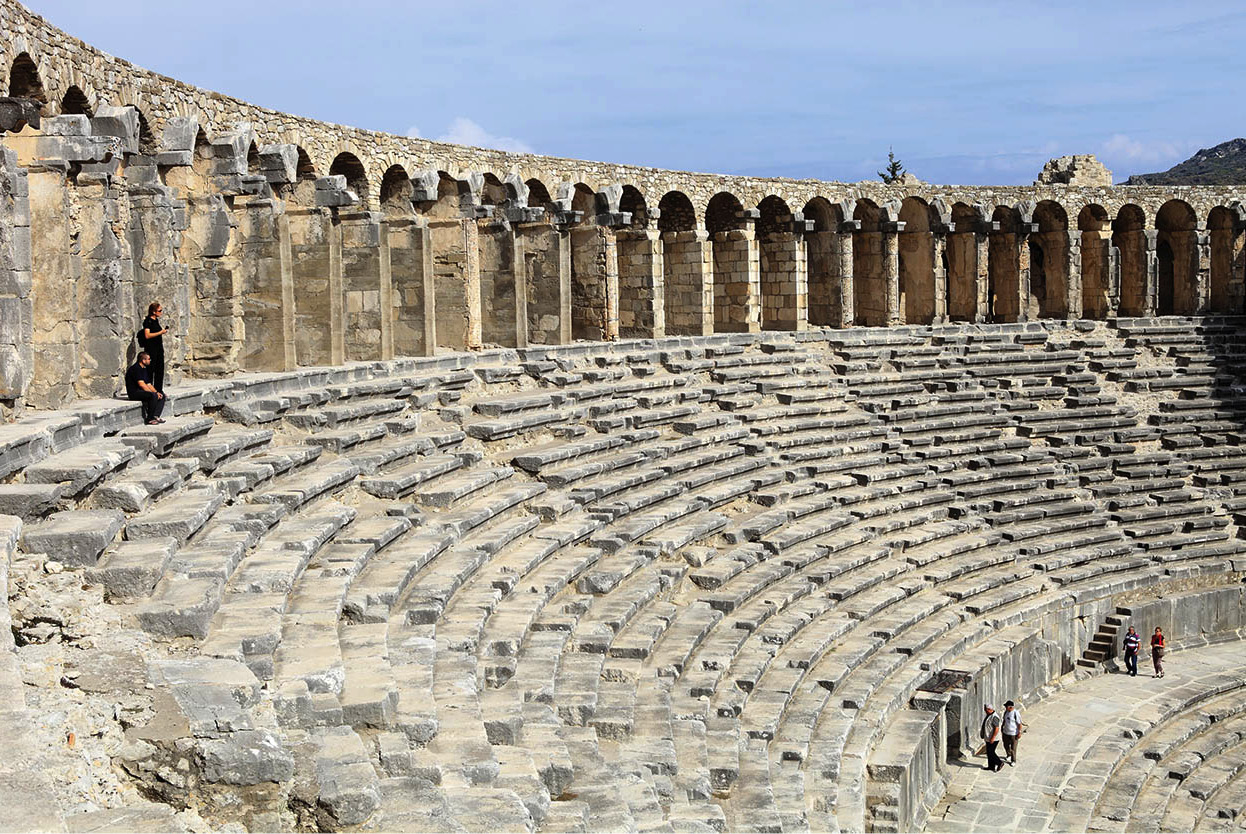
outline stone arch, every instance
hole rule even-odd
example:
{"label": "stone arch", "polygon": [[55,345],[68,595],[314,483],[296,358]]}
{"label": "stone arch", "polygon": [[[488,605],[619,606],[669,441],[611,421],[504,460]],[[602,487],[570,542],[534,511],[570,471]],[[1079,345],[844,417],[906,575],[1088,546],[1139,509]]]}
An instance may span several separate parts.
{"label": "stone arch", "polygon": [[661,232],[687,232],[694,231],[697,227],[697,219],[694,207],[687,195],[680,191],[670,191],[663,196],[659,203],[659,210],[658,227]]}
{"label": "stone arch", "polygon": [[888,310],[886,287],[887,279],[882,229],[883,213],[879,206],[870,199],[857,200],[852,219],[860,225],[852,232],[853,268],[854,323],[859,326],[881,326],[887,324]]}
{"label": "stone arch", "polygon": [[382,177],[378,197],[381,209],[388,215],[406,216],[412,214],[412,204],[413,188],[409,174],[401,164],[394,164],[388,167]]}
{"label": "stone arch", "polygon": [[71,84],[67,89],[61,99],[60,106],[60,115],[85,115],[89,117],[93,115],[94,108],[90,100],[80,87]]}
{"label": "stone arch", "polygon": [[901,313],[907,324],[929,324],[934,322],[937,314],[936,298],[938,294],[936,272],[943,269],[936,270],[935,236],[932,231],[932,208],[921,197],[911,196],[902,201],[899,217],[904,226],[898,237],[898,269]]}
{"label": "stone arch", "polygon": [[1099,204],[1088,204],[1078,212],[1077,223],[1081,246],[1082,317],[1090,319],[1104,319],[1116,311],[1117,302],[1112,291],[1111,276],[1111,241],[1110,224],[1106,210]]}
{"label": "stone arch", "polygon": [[573,212],[577,212],[576,224],[590,224],[594,221],[596,214],[596,195],[592,188],[581,182],[575,184],[572,194],[572,203],[571,208]]}
{"label": "stone arch", "polygon": [[838,327],[843,325],[843,239],[839,233],[844,219],[841,207],[818,195],[807,202],[802,211],[806,221],[813,222],[813,228],[805,233],[806,244],[809,320],[810,325]]}
{"label": "stone arch", "polygon": [[634,185],[623,185],[619,208],[620,212],[632,215],[627,224],[629,228],[639,229],[648,228],[650,219],[648,213],[647,205],[643,195]]}
{"label": "stone arch", "polygon": [[1021,231],[1022,217],[1017,209],[1005,206],[997,206],[992,215],[992,222],[999,227],[990,231],[988,274],[988,301],[989,319],[994,322],[1015,322],[1023,318],[1024,312],[1020,307],[1023,280],[1021,254],[1018,244],[1018,235]]}
{"label": "stone arch", "polygon": [[1148,301],[1148,259],[1144,211],[1133,203],[1121,206],[1112,222],[1112,245],[1116,251],[1116,258],[1119,265],[1119,313],[1123,316],[1142,316],[1147,314],[1150,308]]}
{"label": "stone arch", "polygon": [[360,208],[366,208],[369,204],[369,185],[364,165],[356,155],[348,151],[343,151],[336,156],[331,164],[328,172],[330,176],[343,175],[346,179],[347,187],[358,196]]}
{"label": "stone arch", "polygon": [[658,227],[661,234],[663,250],[664,302],[664,328],[667,335],[703,335],[712,331],[713,284],[709,249],[704,232],[698,230],[698,220],[693,204],[687,195],[680,191],[669,191],[659,201]]}
{"label": "stone arch", "polygon": [[759,262],[759,297],[762,330],[796,330],[805,327],[808,317],[808,287],[803,227],[798,230],[795,218],[784,199],[776,195],[770,195],[759,201],[756,234]]}
{"label": "stone arch", "polygon": [[760,325],[759,297],[760,293],[759,266],[755,234],[748,226],[742,204],[736,196],[728,192],[719,192],[710,199],[706,209],[706,228],[711,246],[713,295],[713,308],[714,332],[747,332],[756,330]]}
{"label": "stone arch", "polygon": [[1067,212],[1061,204],[1050,199],[1038,202],[1032,218],[1039,228],[1029,236],[1030,266],[1029,312],[1031,317],[1048,318],[1066,318],[1069,313],[1068,293],[1069,279],[1068,269],[1070,249]]}
{"label": "stone arch", "polygon": [[1164,203],[1156,213],[1157,253],[1159,268],[1157,275],[1157,314],[1162,315],[1192,315],[1202,309],[1199,281],[1199,256],[1197,219],[1194,211],[1188,203],[1175,199]]}
{"label": "stone arch", "polygon": [[1210,210],[1207,222],[1210,254],[1209,271],[1209,313],[1236,314],[1242,312],[1242,290],[1239,267],[1243,257],[1242,238],[1237,229],[1238,213],[1226,206],[1218,206]]}
{"label": "stone arch", "polygon": [[985,285],[987,262],[987,221],[979,207],[956,201],[951,208],[952,231],[949,235],[947,247],[947,316],[952,321],[977,321],[981,318],[980,301],[981,290]]}
{"label": "stone arch", "polygon": [[37,65],[29,53],[23,51],[17,54],[10,67],[8,87],[8,93],[10,97],[30,99],[39,102],[41,106],[47,105],[48,99]]}
{"label": "stone arch", "polygon": [[604,340],[616,338],[618,329],[618,264],[616,235],[611,227],[597,223],[598,215],[604,212],[605,198],[585,183],[579,182],[574,187],[571,206],[577,220],[570,231],[571,257],[571,335],[573,339]]}

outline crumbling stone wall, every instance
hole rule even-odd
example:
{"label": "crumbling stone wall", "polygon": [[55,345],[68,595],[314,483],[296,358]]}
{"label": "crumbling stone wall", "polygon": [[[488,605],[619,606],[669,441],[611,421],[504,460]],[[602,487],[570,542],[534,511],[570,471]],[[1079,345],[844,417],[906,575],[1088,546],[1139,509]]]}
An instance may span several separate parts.
{"label": "crumbling stone wall", "polygon": [[0,146],[0,418],[6,417],[20,406],[30,384],[34,366],[33,327],[31,300],[31,247],[27,171],[17,166],[17,154]]}

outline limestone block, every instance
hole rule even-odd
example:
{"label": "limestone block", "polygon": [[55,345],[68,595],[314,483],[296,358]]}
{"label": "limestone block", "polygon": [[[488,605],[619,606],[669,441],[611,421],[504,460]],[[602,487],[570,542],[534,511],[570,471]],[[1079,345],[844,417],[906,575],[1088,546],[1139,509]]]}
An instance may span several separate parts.
{"label": "limestone block", "polygon": [[[120,141],[120,149],[122,153],[134,154],[139,152],[139,139],[140,125],[138,110],[131,106],[120,107],[105,105],[98,108],[91,118],[91,133],[96,136],[114,137]],[[67,118],[81,118],[71,116]]]}
{"label": "limestone block", "polygon": [[187,166],[192,164],[196,140],[199,130],[198,120],[191,116],[176,116],[167,120],[161,136],[160,147],[156,157],[157,164],[165,166]]}
{"label": "limestone block", "polygon": [[18,132],[28,125],[34,128],[40,128],[40,103],[31,99],[8,97],[0,97],[0,132]]}
{"label": "limestone block", "polygon": [[295,182],[297,178],[298,150],[294,144],[268,144],[259,149],[260,171],[269,183],[278,184]]}
{"label": "limestone block", "polygon": [[288,781],[293,775],[294,761],[292,756],[271,732],[261,729],[235,732],[222,739],[207,740],[200,743],[200,748],[203,759],[204,777],[207,781],[241,786]]}
{"label": "limestone block", "polygon": [[116,537],[125,524],[125,514],[116,510],[86,511],[76,510],[57,513],[41,524],[26,529],[23,534],[22,543],[23,550],[30,553],[45,553],[56,560],[69,565],[94,565],[101,554]]}

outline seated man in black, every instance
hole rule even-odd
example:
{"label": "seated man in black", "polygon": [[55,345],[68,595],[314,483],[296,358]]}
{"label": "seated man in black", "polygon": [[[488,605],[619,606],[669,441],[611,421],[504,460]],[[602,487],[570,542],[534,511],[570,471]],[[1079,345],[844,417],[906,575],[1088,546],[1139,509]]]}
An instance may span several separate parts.
{"label": "seated man in black", "polygon": [[147,352],[140,352],[135,363],[127,371],[125,377],[128,399],[141,401],[144,424],[152,425],[166,422],[160,417],[165,401],[164,394],[158,391],[153,384],[150,369],[152,358]]}

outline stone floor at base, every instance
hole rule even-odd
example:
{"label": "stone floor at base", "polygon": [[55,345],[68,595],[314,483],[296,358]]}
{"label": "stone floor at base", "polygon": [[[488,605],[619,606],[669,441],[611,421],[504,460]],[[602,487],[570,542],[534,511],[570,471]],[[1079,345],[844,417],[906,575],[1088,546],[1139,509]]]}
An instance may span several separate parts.
{"label": "stone floor at base", "polygon": [[985,771],[985,757],[948,763],[949,782],[946,794],[931,813],[925,829],[932,832],[1085,831],[1095,802],[1056,802],[1062,790],[1074,786],[1074,766],[1110,725],[1147,707],[1176,687],[1243,667],[1241,643],[1231,643],[1171,653],[1165,660],[1165,678],[1153,678],[1149,656],[1140,660],[1138,677],[1131,679],[1123,673],[1108,674],[1077,682],[1022,712],[1027,731],[1021,740],[1016,767],[1006,765],[1000,773]]}

